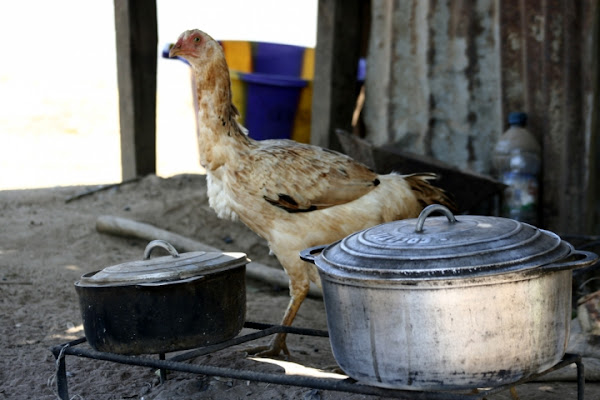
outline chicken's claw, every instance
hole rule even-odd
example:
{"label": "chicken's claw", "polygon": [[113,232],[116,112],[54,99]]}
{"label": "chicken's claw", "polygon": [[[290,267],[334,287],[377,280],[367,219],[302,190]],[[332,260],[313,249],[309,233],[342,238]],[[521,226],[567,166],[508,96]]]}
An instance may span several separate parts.
{"label": "chicken's claw", "polygon": [[249,348],[244,350],[250,355],[261,357],[274,357],[278,356],[283,350],[286,360],[290,355],[285,339],[285,335],[277,334],[270,344],[266,346],[258,346]]}

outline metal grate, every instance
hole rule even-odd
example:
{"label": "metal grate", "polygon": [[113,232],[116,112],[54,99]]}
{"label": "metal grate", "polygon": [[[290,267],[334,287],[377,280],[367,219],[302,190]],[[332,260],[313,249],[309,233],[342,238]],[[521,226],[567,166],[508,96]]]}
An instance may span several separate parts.
{"label": "metal grate", "polygon": [[387,389],[361,384],[350,378],[345,379],[321,378],[287,375],[283,373],[266,373],[196,364],[183,362],[189,359],[208,354],[233,346],[278,333],[283,333],[313,336],[328,337],[327,331],[282,326],[251,322],[246,322],[243,327],[258,330],[256,332],[240,336],[225,342],[188,351],[166,359],[164,354],[159,354],[159,360],[144,356],[130,356],[101,352],[77,346],[87,341],[84,337],[70,342],[55,346],[51,348],[58,366],[56,376],[58,395],[62,400],[69,400],[66,370],[66,355],[70,355],[93,359],[152,368],[160,370],[161,381],[164,381],[167,370],[267,383],[304,387],[316,389],[338,391],[410,400],[453,400],[466,399],[481,400],[487,396],[508,390],[518,385],[574,363],[577,367],[577,378],[578,400],[584,400],[584,368],[581,356],[567,353],[558,364],[543,372],[513,383],[488,389],[482,389],[477,393],[467,393],[459,391],[414,391]]}

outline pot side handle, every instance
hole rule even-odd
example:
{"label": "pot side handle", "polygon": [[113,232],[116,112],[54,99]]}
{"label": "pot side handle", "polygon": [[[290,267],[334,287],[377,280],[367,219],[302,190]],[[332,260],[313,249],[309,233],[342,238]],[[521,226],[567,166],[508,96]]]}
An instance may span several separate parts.
{"label": "pot side handle", "polygon": [[573,269],[579,268],[586,267],[593,265],[598,261],[598,255],[592,252],[585,251],[575,250],[563,261],[549,264],[539,267],[545,271],[555,271]]}
{"label": "pot side handle", "polygon": [[146,260],[150,259],[151,254],[154,249],[158,247],[162,248],[168,251],[174,258],[178,258],[179,254],[175,248],[171,244],[164,240],[154,240],[149,242],[144,251],[144,259]]}
{"label": "pot side handle", "polygon": [[305,249],[301,251],[300,252],[300,258],[304,261],[314,264],[315,264],[316,255],[324,250],[327,246],[328,245],[318,245],[320,246],[316,246]]}
{"label": "pot side handle", "polygon": [[448,218],[449,223],[456,223],[457,221],[453,213],[446,207],[442,205],[438,204],[431,204],[422,210],[418,218],[415,228],[415,233],[419,233],[423,232],[423,229],[426,218],[431,214],[435,212],[440,212]]}

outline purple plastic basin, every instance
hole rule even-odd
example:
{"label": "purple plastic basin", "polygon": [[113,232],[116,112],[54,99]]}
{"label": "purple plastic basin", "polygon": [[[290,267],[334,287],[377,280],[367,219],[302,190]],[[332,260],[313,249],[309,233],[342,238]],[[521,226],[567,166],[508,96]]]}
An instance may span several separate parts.
{"label": "purple plastic basin", "polygon": [[247,101],[245,123],[251,137],[256,140],[290,138],[297,109],[301,89],[309,84],[306,80],[282,75],[269,75],[253,73],[249,74],[239,73],[240,79],[247,84]]}

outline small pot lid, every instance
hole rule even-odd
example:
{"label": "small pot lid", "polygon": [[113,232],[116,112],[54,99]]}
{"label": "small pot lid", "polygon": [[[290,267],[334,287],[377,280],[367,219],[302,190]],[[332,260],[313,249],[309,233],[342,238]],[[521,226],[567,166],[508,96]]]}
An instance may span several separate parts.
{"label": "small pot lid", "polygon": [[[106,286],[144,283],[171,282],[215,273],[247,264],[249,261],[244,253],[225,253],[197,251],[179,254],[173,246],[164,240],[153,240],[147,246],[144,253],[144,259],[111,266],[94,273],[85,274],[77,284],[81,286]],[[166,249],[170,255],[150,259],[151,252],[158,247]]]}
{"label": "small pot lid", "polygon": [[[368,279],[434,279],[505,273],[531,269],[565,258],[572,251],[572,247],[555,234],[515,220],[496,217],[463,215],[456,217],[445,206],[433,205],[423,210],[418,219],[400,220],[376,226],[353,234],[325,248],[315,260],[318,267],[329,274]],[[437,217],[428,217],[432,212],[441,212],[445,216]]]}

